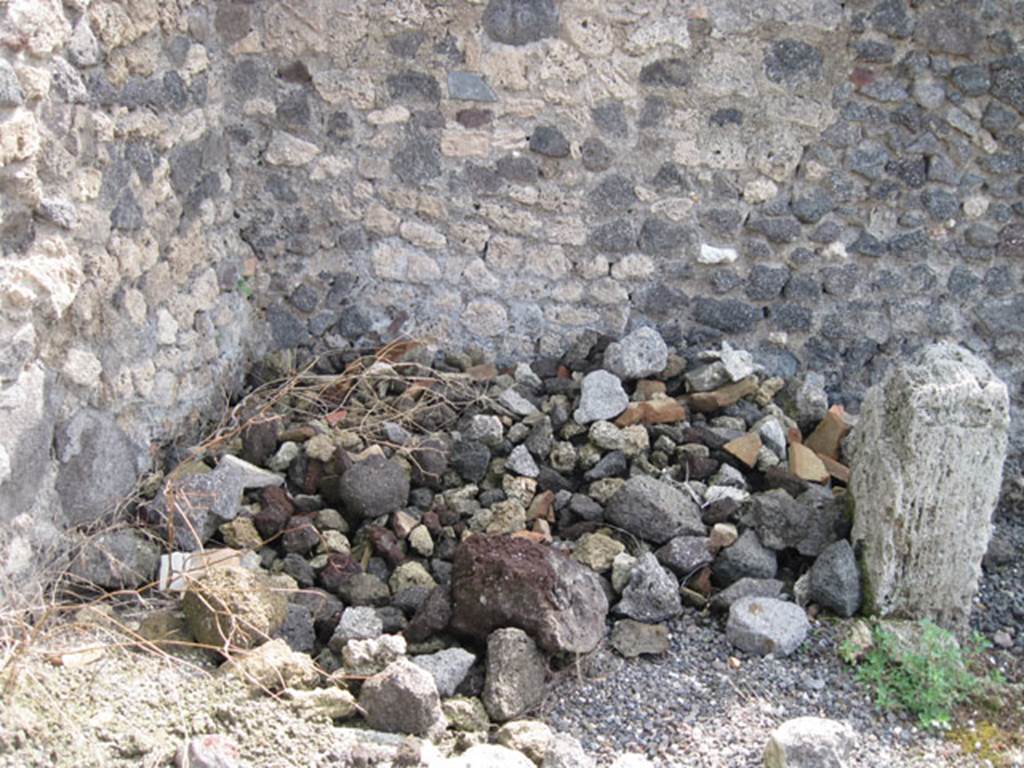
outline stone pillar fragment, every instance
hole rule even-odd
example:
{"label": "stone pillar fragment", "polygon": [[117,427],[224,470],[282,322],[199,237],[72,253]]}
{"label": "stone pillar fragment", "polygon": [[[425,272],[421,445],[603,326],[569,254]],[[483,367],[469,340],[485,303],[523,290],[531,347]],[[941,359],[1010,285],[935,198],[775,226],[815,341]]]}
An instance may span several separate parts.
{"label": "stone pillar fragment", "polygon": [[853,456],[850,489],[855,506],[852,538],[860,560],[866,611],[884,616],[931,619],[950,628],[963,628],[968,618],[992,528],[992,515],[999,495],[1003,464],[1006,455],[1009,408],[1007,388],[982,361],[961,346],[944,343],[925,348],[912,362],[894,367],[881,384],[868,390],[859,420],[848,444]]}

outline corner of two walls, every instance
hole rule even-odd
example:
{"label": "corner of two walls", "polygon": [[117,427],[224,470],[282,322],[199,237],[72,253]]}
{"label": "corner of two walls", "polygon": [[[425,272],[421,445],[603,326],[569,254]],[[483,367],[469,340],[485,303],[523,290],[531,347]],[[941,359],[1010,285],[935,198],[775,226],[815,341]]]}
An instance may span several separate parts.
{"label": "corner of two walls", "polygon": [[1019,4],[997,0],[958,2],[855,1],[471,0],[277,0],[271,3],[194,0],[8,0],[0,3],[0,422],[0,522],[26,512],[35,524],[89,521],[149,463],[148,447],[209,412],[252,354],[276,347],[320,347],[398,329],[442,343],[477,346],[500,360],[559,352],[585,329],[615,334],[649,323],[685,353],[726,339],[750,348],[773,374],[821,371],[833,400],[852,406],[889,361],[936,337],[963,342],[988,360],[1020,399],[1024,315],[1022,206],[1024,59],[1016,52],[1024,21]]}

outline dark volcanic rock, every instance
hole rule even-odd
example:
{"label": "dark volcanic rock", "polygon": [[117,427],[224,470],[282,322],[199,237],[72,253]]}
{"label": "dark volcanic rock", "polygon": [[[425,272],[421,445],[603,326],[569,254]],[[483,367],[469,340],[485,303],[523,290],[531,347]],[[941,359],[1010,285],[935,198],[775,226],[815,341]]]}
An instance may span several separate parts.
{"label": "dark volcanic rock", "polygon": [[706,532],[701,519],[699,505],[681,491],[666,483],[647,476],[636,476],[628,480],[609,502],[605,511],[605,519],[639,537],[660,544],[676,536],[689,535],[701,536]]}
{"label": "dark volcanic rock", "polygon": [[844,521],[842,501],[835,499],[828,490],[819,486],[812,486],[797,499],[793,499],[785,490],[777,489],[754,495],[741,512],[741,520],[754,528],[764,545],[770,549],[781,550],[791,547],[808,556],[817,556],[830,544],[840,538]]}
{"label": "dark volcanic rock", "polygon": [[579,563],[548,547],[525,539],[507,536],[474,535],[462,542],[456,551],[452,581],[453,613],[451,626],[457,632],[481,639],[500,627],[519,627],[534,637],[539,645],[548,652],[589,652],[599,643],[604,633],[608,602],[597,575]]}
{"label": "dark volcanic rock", "polygon": [[713,582],[719,587],[726,587],[745,577],[760,579],[772,579],[777,573],[777,558],[775,552],[763,546],[753,530],[746,530],[733,545],[722,550],[714,562],[712,569]]}
{"label": "dark volcanic rock", "polygon": [[843,617],[850,617],[859,610],[862,596],[859,571],[853,549],[848,541],[844,539],[836,542],[825,549],[817,559],[809,571],[809,596],[812,601]]}
{"label": "dark volcanic rock", "polygon": [[559,15],[554,0],[491,0],[483,14],[483,27],[490,38],[498,42],[516,46],[520,46],[556,35],[558,31]]}
{"label": "dark volcanic rock", "polygon": [[341,476],[325,480],[323,490],[325,498],[332,503],[341,503],[348,512],[362,519],[377,517],[395,512],[407,506],[410,489],[410,480],[405,470],[397,463],[383,459],[367,459],[352,466]]}

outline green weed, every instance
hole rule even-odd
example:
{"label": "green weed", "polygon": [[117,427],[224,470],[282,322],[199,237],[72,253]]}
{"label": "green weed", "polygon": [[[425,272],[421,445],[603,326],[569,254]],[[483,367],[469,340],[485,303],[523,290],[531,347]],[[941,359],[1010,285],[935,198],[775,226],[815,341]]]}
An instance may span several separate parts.
{"label": "green weed", "polygon": [[[1001,684],[999,678],[977,676],[969,666],[990,644],[976,633],[962,648],[951,633],[926,620],[914,625],[908,625],[909,632],[894,632],[879,624],[873,629],[873,646],[865,652],[856,672],[856,679],[872,689],[877,707],[888,709],[904,709],[916,715],[922,727],[948,726],[953,707],[988,689]],[[847,661],[854,659],[853,648],[840,648],[840,655]]]}

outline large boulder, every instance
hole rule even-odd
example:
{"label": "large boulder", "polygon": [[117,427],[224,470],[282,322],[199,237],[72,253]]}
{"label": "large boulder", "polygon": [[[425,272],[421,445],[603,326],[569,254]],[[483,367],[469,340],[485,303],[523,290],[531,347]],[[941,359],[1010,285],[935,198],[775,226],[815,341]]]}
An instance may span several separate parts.
{"label": "large boulder", "polygon": [[487,642],[485,680],[482,699],[489,716],[496,722],[504,722],[519,717],[540,704],[544,696],[547,664],[544,655],[526,633],[516,628],[504,628],[491,633]]}
{"label": "large boulder", "polygon": [[384,731],[428,736],[444,732],[445,722],[438,693],[433,676],[427,671],[405,659],[398,659],[381,672],[365,681],[360,691],[359,706],[364,711],[367,723],[372,728]]}
{"label": "large boulder", "polygon": [[263,574],[237,567],[218,567],[209,570],[191,581],[183,597],[182,608],[189,627],[197,642],[215,649],[252,648],[266,640],[282,626],[287,616],[287,598],[285,593],[274,588]]}
{"label": "large boulder", "polygon": [[545,651],[552,652],[586,653],[594,649],[603,637],[608,609],[608,601],[599,579],[593,571],[550,547],[519,537],[473,535],[460,544],[455,554],[451,589],[453,604],[451,628],[459,633],[482,639],[500,627],[517,627],[529,633]]}
{"label": "large boulder", "polygon": [[645,475],[639,475],[628,479],[610,500],[605,511],[605,520],[641,538],[658,544],[662,544],[677,536],[704,536],[706,530],[701,520],[700,507],[693,499],[672,485]]}
{"label": "large boulder", "polygon": [[867,611],[885,616],[929,618],[952,628],[966,624],[992,530],[992,516],[999,494],[1006,451],[1009,410],[1007,388],[980,359],[961,347],[944,343],[925,348],[912,362],[891,369],[881,384],[869,389],[862,406],[860,419],[846,445],[852,454],[850,490],[855,506],[852,539],[859,552]]}
{"label": "large boulder", "polygon": [[853,730],[847,724],[827,719],[807,716],[786,721],[772,732],[764,753],[764,768],[845,768],[855,737]]}

